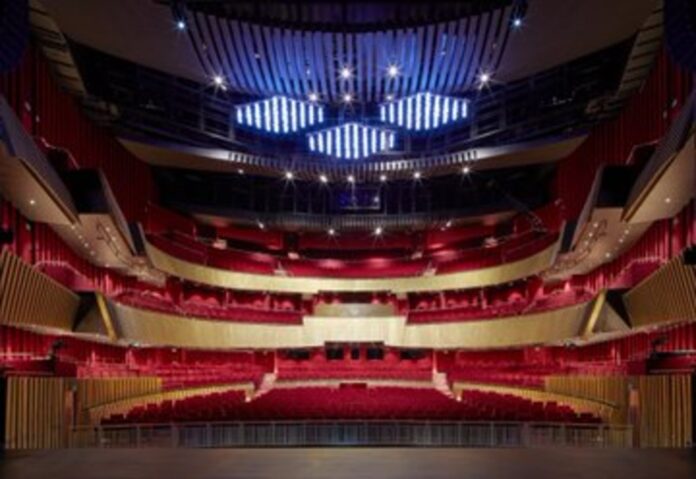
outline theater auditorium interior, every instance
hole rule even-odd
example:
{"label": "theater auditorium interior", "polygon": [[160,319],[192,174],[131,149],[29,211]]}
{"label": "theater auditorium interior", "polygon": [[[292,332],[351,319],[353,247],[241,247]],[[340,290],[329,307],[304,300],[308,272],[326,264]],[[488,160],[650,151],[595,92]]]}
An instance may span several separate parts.
{"label": "theater auditorium interior", "polygon": [[148,0],[0,0],[0,476],[4,478],[201,478],[620,477],[696,478],[696,10],[694,0],[460,0],[455,2]]}

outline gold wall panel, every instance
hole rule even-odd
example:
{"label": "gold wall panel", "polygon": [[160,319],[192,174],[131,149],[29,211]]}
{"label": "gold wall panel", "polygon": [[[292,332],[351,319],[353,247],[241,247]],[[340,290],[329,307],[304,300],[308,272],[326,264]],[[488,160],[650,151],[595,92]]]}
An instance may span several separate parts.
{"label": "gold wall panel", "polygon": [[247,383],[229,384],[180,389],[152,393],[129,397],[93,407],[88,409],[89,424],[97,424],[103,419],[115,414],[126,414],[135,407],[142,406],[149,404],[158,404],[164,401],[176,401],[199,395],[206,395],[237,390],[244,392],[246,397],[251,397],[255,388],[252,382]]}
{"label": "gold wall panel", "polygon": [[67,421],[66,405],[67,379],[57,378],[17,377],[7,377],[7,391],[5,435],[5,444],[7,449],[43,449],[60,448],[65,446],[67,437]]}
{"label": "gold wall panel", "polygon": [[685,375],[675,375],[673,376],[643,376],[638,379],[638,386],[640,401],[640,409],[639,422],[641,447],[662,447],[673,448],[690,447],[693,438],[692,421],[693,414],[692,395],[692,377]]}
{"label": "gold wall panel", "polygon": [[220,349],[241,348],[273,349],[278,348],[321,347],[327,342],[376,342],[395,347],[450,348],[499,348],[557,342],[580,336],[594,302],[588,302],[555,310],[500,319],[424,324],[408,324],[405,317],[354,318],[305,316],[302,325],[286,325],[217,321],[178,316],[111,303],[112,318],[122,340],[149,345]]}
{"label": "gold wall panel", "polygon": [[36,270],[5,249],[0,258],[0,323],[13,325],[36,326],[43,326],[68,330],[72,329],[73,323],[80,301],[78,296],[46,275]]}
{"label": "gold wall panel", "polygon": [[612,376],[552,376],[546,378],[544,387],[545,391],[579,399],[592,401],[611,406],[611,416],[603,419],[615,424],[628,424],[629,377]]}
{"label": "gold wall panel", "polygon": [[597,400],[538,389],[509,386],[484,384],[465,382],[455,382],[453,385],[453,391],[456,397],[461,397],[462,393],[468,390],[473,390],[485,392],[493,392],[501,394],[509,394],[533,401],[546,403],[553,402],[570,407],[578,413],[590,413],[601,418],[605,421],[610,423],[619,424],[615,419],[618,415],[618,406]]}
{"label": "gold wall panel", "polygon": [[147,254],[154,267],[168,274],[198,283],[231,289],[310,294],[315,294],[322,291],[341,292],[363,292],[390,291],[396,293],[436,291],[455,289],[474,288],[505,283],[532,276],[550,267],[555,258],[560,240],[538,253],[521,260],[487,268],[430,276],[421,276],[394,278],[364,279],[344,278],[293,277],[255,274],[230,271],[188,262],[168,254],[145,241]]}
{"label": "gold wall panel", "polygon": [[640,327],[664,322],[696,320],[696,267],[684,264],[682,255],[674,258],[652,274],[624,295],[623,299],[633,327]]}

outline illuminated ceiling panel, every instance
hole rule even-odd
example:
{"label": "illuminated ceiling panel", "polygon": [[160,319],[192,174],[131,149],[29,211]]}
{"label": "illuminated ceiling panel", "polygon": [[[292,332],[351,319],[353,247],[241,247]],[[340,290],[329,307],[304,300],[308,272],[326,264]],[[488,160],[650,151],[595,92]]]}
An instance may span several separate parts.
{"label": "illuminated ceiling panel", "polygon": [[393,131],[364,125],[359,123],[347,123],[339,126],[308,134],[308,145],[311,152],[323,154],[341,159],[363,159],[373,155],[393,149],[395,145],[396,136]]}
{"label": "illuminated ceiling panel", "polygon": [[236,124],[271,133],[282,134],[295,133],[306,128],[318,125],[324,122],[325,116],[324,107],[310,102],[300,101],[281,96],[275,96],[268,99],[236,106],[235,117]]}
{"label": "illuminated ceiling panel", "polygon": [[468,119],[468,100],[424,92],[379,105],[380,121],[414,131],[427,131],[439,128],[454,123]]}

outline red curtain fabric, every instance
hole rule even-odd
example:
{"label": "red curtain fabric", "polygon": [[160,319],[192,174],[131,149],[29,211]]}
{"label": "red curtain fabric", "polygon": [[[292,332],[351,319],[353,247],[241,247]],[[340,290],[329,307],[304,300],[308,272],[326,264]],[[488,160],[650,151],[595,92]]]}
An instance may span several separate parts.
{"label": "red curtain fabric", "polygon": [[611,121],[600,124],[592,130],[586,141],[574,152],[560,162],[555,183],[555,195],[562,200],[565,207],[567,218],[576,218],[579,214],[588,194],[597,169],[604,164],[614,165],[627,164],[630,160],[632,149],[638,145],[654,142],[660,139],[664,134],[691,92],[692,84],[691,73],[680,70],[669,58],[664,51],[657,60],[649,77],[639,92],[633,96],[617,118]]}

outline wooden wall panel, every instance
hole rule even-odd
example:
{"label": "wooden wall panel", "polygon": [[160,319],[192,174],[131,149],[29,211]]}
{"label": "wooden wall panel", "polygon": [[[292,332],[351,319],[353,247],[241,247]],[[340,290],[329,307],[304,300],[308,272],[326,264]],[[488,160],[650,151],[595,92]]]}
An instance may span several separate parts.
{"label": "wooden wall panel", "polygon": [[15,325],[36,325],[71,330],[80,301],[78,296],[46,275],[36,270],[5,249],[0,257],[0,323]]}
{"label": "wooden wall panel", "polygon": [[624,302],[631,321],[634,327],[644,326],[666,322],[696,320],[696,267],[684,264],[682,256],[677,256],[624,295]]}
{"label": "wooden wall panel", "polygon": [[176,401],[195,396],[227,392],[235,390],[243,391],[247,397],[252,396],[254,389],[254,384],[250,382],[243,383],[198,387],[159,392],[130,397],[99,405],[91,408],[87,410],[88,421],[82,424],[98,424],[103,419],[115,414],[125,414],[133,408],[150,404],[159,404],[164,401]]}
{"label": "wooden wall panel", "polygon": [[597,376],[552,376],[546,378],[544,387],[546,391],[576,398],[602,402],[612,407],[612,413],[608,420],[615,424],[628,424],[629,377]]}
{"label": "wooden wall panel", "polygon": [[67,428],[65,412],[67,384],[68,380],[61,378],[11,377],[7,379],[7,391],[5,439],[7,449],[47,449],[64,447],[67,443]]}
{"label": "wooden wall panel", "polygon": [[460,397],[464,391],[473,390],[503,394],[510,394],[533,401],[545,403],[554,402],[558,404],[568,406],[578,413],[590,413],[600,418],[604,421],[613,424],[626,424],[617,419],[620,414],[620,406],[596,399],[537,389],[512,386],[481,384],[464,382],[456,382],[452,385],[455,396]]}
{"label": "wooden wall panel", "polygon": [[90,410],[98,407],[116,402],[159,393],[162,391],[162,382],[160,378],[152,377],[132,377],[130,378],[98,379],[80,379],[77,383],[77,423],[81,425],[91,424]]}
{"label": "wooden wall panel", "polygon": [[685,375],[678,375],[674,376],[646,376],[638,378],[638,386],[640,398],[640,411],[639,420],[641,447],[690,447],[693,435],[692,377]]}
{"label": "wooden wall panel", "polygon": [[366,342],[381,343],[392,347],[415,348],[469,348],[476,349],[509,347],[557,342],[579,336],[591,310],[592,301],[554,310],[496,319],[426,324],[407,324],[405,317],[354,318],[305,316],[302,325],[280,325],[209,320],[174,315],[136,308],[111,302],[114,322],[120,337],[128,341],[136,341],[142,344],[194,348],[226,349],[237,348],[273,349],[295,347],[321,347],[327,342]]}

